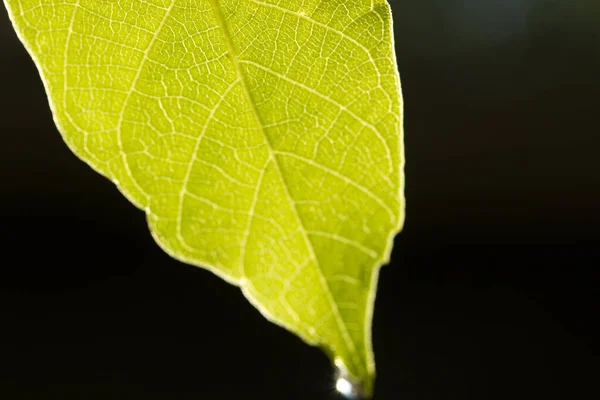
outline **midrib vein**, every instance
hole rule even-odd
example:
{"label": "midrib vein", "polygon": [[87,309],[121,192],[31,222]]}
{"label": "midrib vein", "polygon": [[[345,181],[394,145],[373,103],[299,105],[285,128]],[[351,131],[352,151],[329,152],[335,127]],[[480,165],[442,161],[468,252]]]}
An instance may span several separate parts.
{"label": "midrib vein", "polygon": [[218,0],[209,0],[213,9],[216,21],[223,36],[229,54],[242,88],[250,106],[259,129],[264,137],[270,156],[281,180],[284,191],[291,205],[295,216],[302,229],[301,230],[303,237],[311,256],[317,267],[321,283],[329,301],[337,323],[347,348],[351,356],[355,368],[353,372],[360,372],[361,366],[356,363],[356,357],[360,358],[357,352],[348,330],[342,318],[338,307],[331,293],[331,290],[314,251],[312,243],[307,235],[307,231],[299,214],[294,201],[290,194],[280,165],[272,145],[265,131],[264,124],[248,87],[247,83],[236,54],[234,45]]}

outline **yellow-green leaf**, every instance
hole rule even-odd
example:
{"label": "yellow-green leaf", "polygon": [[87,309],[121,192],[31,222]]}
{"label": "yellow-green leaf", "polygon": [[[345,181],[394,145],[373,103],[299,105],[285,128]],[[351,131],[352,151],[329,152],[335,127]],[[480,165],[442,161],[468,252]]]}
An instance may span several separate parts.
{"label": "yellow-green leaf", "polygon": [[158,244],[174,258],[208,269],[239,287],[264,316],[325,350],[342,370],[343,377],[359,385],[370,396],[375,370],[370,336],[372,312],[379,267],[389,259],[394,235],[400,230],[403,219],[403,157],[400,83],[395,59],[390,8],[385,0],[4,0],[15,28],[41,73],[57,126],[73,152],[100,173],[111,179],[133,204],[146,211],[150,229]]}

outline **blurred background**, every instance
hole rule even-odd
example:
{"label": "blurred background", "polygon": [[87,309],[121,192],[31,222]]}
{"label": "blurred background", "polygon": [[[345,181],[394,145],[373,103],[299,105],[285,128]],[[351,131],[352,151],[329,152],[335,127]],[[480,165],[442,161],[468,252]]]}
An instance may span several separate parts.
{"label": "blurred background", "polygon": [[[404,230],[396,239],[391,264],[382,269],[374,320],[374,343],[379,372],[375,399],[577,399],[598,379],[590,367],[597,364],[590,328],[599,313],[593,297],[598,291],[600,202],[599,125],[600,99],[600,3],[592,0],[391,0],[395,19],[396,50],[405,99],[407,219]],[[324,354],[263,319],[238,290],[206,271],[181,264],[167,257],[150,238],[143,213],[130,205],[114,186],[72,155],[55,129],[38,73],[12,30],[4,9],[0,7],[0,294],[0,399],[200,399],[204,398],[335,399],[332,370]]]}

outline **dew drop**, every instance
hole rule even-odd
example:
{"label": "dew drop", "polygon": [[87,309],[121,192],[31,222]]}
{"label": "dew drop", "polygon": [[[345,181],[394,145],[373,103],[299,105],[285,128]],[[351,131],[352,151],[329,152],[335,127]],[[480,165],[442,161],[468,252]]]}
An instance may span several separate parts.
{"label": "dew drop", "polygon": [[362,400],[366,398],[363,395],[363,389],[359,382],[357,382],[348,374],[346,369],[340,361],[336,360],[337,377],[335,385],[337,392],[345,398],[349,400]]}
{"label": "dew drop", "polygon": [[337,379],[336,384],[336,389],[340,394],[349,399],[355,399],[358,397],[356,393],[356,389],[355,389],[353,384],[348,379],[341,377]]}

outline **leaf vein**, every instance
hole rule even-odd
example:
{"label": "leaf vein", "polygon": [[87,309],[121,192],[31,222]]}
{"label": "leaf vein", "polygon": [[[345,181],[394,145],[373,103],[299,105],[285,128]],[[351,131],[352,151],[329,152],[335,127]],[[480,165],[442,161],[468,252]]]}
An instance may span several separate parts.
{"label": "leaf vein", "polygon": [[388,173],[393,170],[391,162],[392,158],[391,152],[387,141],[375,126],[358,115],[342,104],[330,97],[312,88],[286,76],[268,67],[256,62],[249,60],[240,60],[237,62],[241,63],[251,65],[263,70],[289,83],[305,90],[336,106],[343,111],[346,112],[366,127],[373,131],[373,132],[381,142],[386,152],[386,156],[388,161]]}
{"label": "leaf vein", "polygon": [[255,102],[248,88],[240,66],[240,62],[237,58],[231,36],[229,32],[224,18],[221,12],[219,0],[211,0],[211,4],[214,9],[216,18],[219,24],[238,77],[254,115],[256,122],[263,134],[270,153],[277,171],[283,184],[284,191],[298,222],[303,228],[301,231],[311,257],[316,264],[320,282],[331,306],[337,324],[348,350],[353,358],[356,364],[361,364],[355,360],[358,356],[355,346],[352,340],[335,301],[332,296],[331,291],[318,260],[314,252],[313,246],[307,235],[306,230],[296,208],[294,201],[288,190],[288,185],[285,179],[280,166],[274,154],[274,150],[264,130],[264,125],[261,117],[256,108]]}

